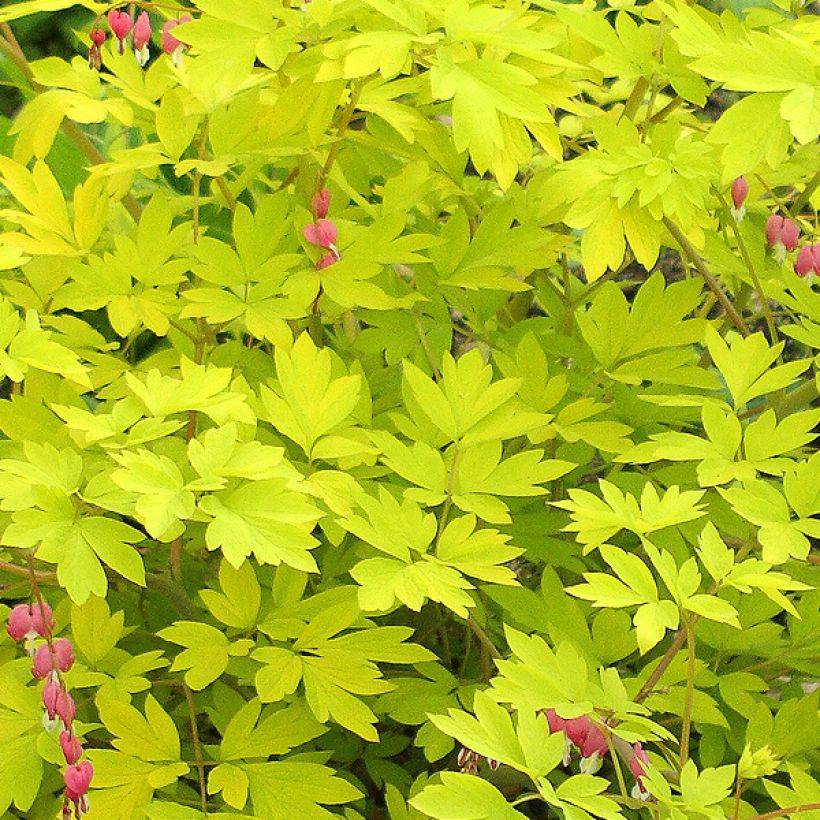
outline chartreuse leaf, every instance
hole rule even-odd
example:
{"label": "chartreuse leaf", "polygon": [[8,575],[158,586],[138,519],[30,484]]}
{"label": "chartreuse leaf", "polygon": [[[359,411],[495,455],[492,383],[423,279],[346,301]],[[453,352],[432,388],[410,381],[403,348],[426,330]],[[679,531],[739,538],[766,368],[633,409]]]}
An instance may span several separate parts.
{"label": "chartreuse leaf", "polygon": [[112,616],[107,601],[103,598],[92,596],[81,606],[72,605],[71,624],[72,634],[77,648],[93,667],[111,652],[124,634],[124,614],[121,610]]}
{"label": "chartreuse leaf", "polygon": [[105,596],[108,584],[101,561],[136,584],[145,585],[144,568],[141,557],[132,544],[142,540],[142,535],[136,530],[117,520],[99,516],[77,517],[77,511],[71,499],[59,490],[42,488],[35,494],[37,506],[14,513],[13,520],[3,534],[3,544],[30,548],[37,547],[37,556],[44,561],[57,564],[57,578],[75,603],[83,604],[91,594],[101,597]]}
{"label": "chartreuse leaf", "polygon": [[450,709],[447,715],[432,715],[431,720],[439,729],[458,740],[461,744],[483,756],[494,759],[519,770],[534,780],[547,774],[560,763],[564,752],[564,740],[560,733],[551,735],[548,722],[534,712],[522,711],[518,713],[515,726],[508,710],[494,702],[487,693],[477,691],[473,704],[475,717],[461,710]]}
{"label": "chartreuse leaf", "polygon": [[[510,569],[501,565],[521,554],[521,550],[508,545],[508,537],[489,529],[476,529],[477,519],[471,515],[453,519],[437,539],[435,516],[422,512],[418,504],[407,498],[401,505],[383,489],[378,500],[362,495],[358,502],[368,515],[367,520],[357,515],[347,516],[343,525],[361,540],[391,557],[375,557],[362,559],[351,570],[351,575],[359,584],[359,604],[365,611],[386,610],[392,607],[397,599],[418,612],[427,599],[438,600],[461,617],[466,617],[467,611],[475,603],[468,593],[474,587],[464,576],[505,584],[517,583]],[[434,553],[428,551],[435,540]]]}
{"label": "chartreuse leaf", "polygon": [[332,769],[315,763],[285,760],[262,763],[245,763],[240,767],[247,777],[254,814],[273,820],[292,820],[297,817],[307,820],[325,820],[332,815],[322,806],[345,804],[359,799],[363,794],[348,781],[335,775]]}
{"label": "chartreuse leaf", "polygon": [[[261,702],[276,702],[295,691],[299,683],[303,682],[307,703],[315,718],[323,723],[331,719],[368,740],[379,739],[374,726],[376,718],[366,701],[358,697],[381,694],[394,688],[382,676],[376,662],[415,663],[434,659],[431,652],[415,644],[405,643],[413,631],[404,627],[377,627],[341,634],[358,616],[358,608],[351,610],[350,602],[355,608],[355,598],[331,606],[314,615],[308,623],[295,623],[293,618],[288,619],[285,628],[290,635],[295,629],[299,637],[292,645],[262,647],[252,652],[252,657],[263,664],[256,674],[255,683]],[[263,630],[277,636],[281,627],[274,618]]]}
{"label": "chartreuse leaf", "polygon": [[641,494],[640,505],[634,496],[624,493],[611,483],[601,479],[599,484],[603,498],[599,498],[586,490],[569,489],[570,500],[554,502],[554,506],[569,510],[573,520],[564,530],[578,533],[577,540],[585,546],[584,552],[588,552],[602,544],[622,529],[627,529],[638,535],[643,535],[672,526],[682,524],[703,516],[706,512],[698,504],[704,493],[699,491],[682,491],[676,486],[669,487],[661,498],[650,481],[646,482]]}
{"label": "chartreuse leaf", "polygon": [[148,533],[157,538],[177,535],[181,530],[181,522],[193,514],[195,507],[195,496],[186,486],[183,476],[175,462],[166,455],[157,455],[146,449],[141,448],[135,452],[124,452],[111,455],[122,468],[112,471],[111,479],[121,488],[131,494],[134,499],[134,509],[137,516],[144,524]]}
{"label": "chartreuse leaf", "polygon": [[576,774],[563,781],[556,789],[546,778],[540,778],[537,784],[542,795],[547,802],[561,809],[566,817],[578,817],[582,818],[591,816],[614,820],[623,817],[617,803],[608,797],[602,795],[609,785],[606,779],[585,774]]}
{"label": "chartreuse leaf", "polygon": [[0,301],[0,372],[14,382],[21,382],[30,368],[59,374],[87,389],[92,387],[86,366],[81,364],[76,353],[52,339],[53,332],[42,329],[38,314],[32,310],[26,312],[25,321],[21,323],[21,317],[6,298],[2,297]]}
{"label": "chartreuse leaf", "polygon": [[445,771],[438,775],[439,782],[430,783],[424,787],[420,793],[410,799],[410,805],[427,816],[439,820],[523,820],[526,816],[511,806],[501,792],[493,785],[482,778],[467,774]]}
{"label": "chartreuse leaf", "polygon": [[296,340],[289,354],[278,346],[275,353],[278,382],[278,391],[263,386],[262,399],[265,410],[264,418],[272,423],[276,429],[298,444],[309,457],[314,446],[321,437],[341,428],[349,418],[359,402],[361,391],[361,377],[357,375],[342,375],[334,377],[331,353],[327,348],[317,349],[307,332]]}
{"label": "chartreuse leaf", "polygon": [[310,552],[319,542],[310,532],[322,515],[321,511],[308,501],[304,494],[290,489],[290,479],[265,479],[257,481],[247,481],[202,499],[199,508],[211,518],[205,537],[208,550],[221,549],[226,560],[235,568],[239,568],[251,552],[260,564],[277,564],[283,563],[307,572],[317,572],[317,565]]}
{"label": "chartreuse leaf", "polygon": [[222,594],[208,589],[200,590],[199,595],[212,615],[228,626],[244,630],[251,629],[255,624],[261,601],[261,590],[252,564],[247,560],[235,569],[224,559],[220,564],[219,579]]}
{"label": "chartreuse leaf", "polygon": [[42,733],[42,705],[37,688],[25,685],[30,673],[29,664],[22,665],[7,663],[0,665],[0,742],[4,751],[8,750],[8,757],[0,768],[0,811],[6,812],[12,804],[25,814],[29,811],[39,791],[43,773],[43,761],[38,751],[37,737]]}
{"label": "chartreuse leaf", "polygon": [[792,361],[769,369],[782,351],[784,343],[781,342],[770,348],[762,333],[756,333],[744,338],[737,336],[728,345],[713,328],[709,327],[706,332],[707,346],[713,361],[720,371],[732,397],[735,408],[742,408],[753,399],[785,388],[811,364],[809,360]]}
{"label": "chartreuse leaf", "polygon": [[113,744],[115,748],[147,762],[176,761],[180,760],[180,744],[178,731],[173,720],[150,693],[145,700],[145,717],[133,706],[127,703],[114,700],[104,700],[99,705],[100,717],[106,728],[114,737]]}
{"label": "chartreuse leaf", "polygon": [[224,633],[207,624],[190,621],[178,621],[171,626],[159,631],[157,636],[186,648],[175,659],[170,671],[188,670],[185,675],[185,681],[193,690],[201,690],[220,677],[227,667],[229,657],[239,657],[247,655],[253,645],[253,641],[246,639],[230,642]]}

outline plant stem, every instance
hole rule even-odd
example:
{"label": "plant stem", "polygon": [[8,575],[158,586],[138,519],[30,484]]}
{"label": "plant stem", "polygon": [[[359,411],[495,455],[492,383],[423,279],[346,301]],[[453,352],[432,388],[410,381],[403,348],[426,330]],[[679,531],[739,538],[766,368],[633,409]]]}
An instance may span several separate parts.
{"label": "plant stem", "polygon": [[[728,222],[734,236],[743,261],[749,273],[760,300],[763,313],[769,333],[771,344],[777,344],[779,338],[768,300],[764,292],[760,281],[750,257],[746,244],[739,229],[737,222],[730,216]],[[719,191],[714,191],[725,212],[729,213],[729,205]]]}
{"label": "plant stem", "polygon": [[762,814],[756,815],[749,820],[772,820],[772,818],[782,817],[788,815],[808,811],[820,810],[820,801],[814,803],[804,804],[787,807]]}
{"label": "plant stem", "polygon": [[742,789],[742,779],[738,772],[736,780],[736,783],[734,795],[734,807],[733,809],[732,820],[738,820],[740,812],[740,808]]}
{"label": "plant stem", "polygon": [[468,615],[466,621],[469,627],[478,639],[481,645],[486,651],[489,656],[494,659],[500,659],[502,656],[485,631],[475,620],[472,616]]}
{"label": "plant stem", "polygon": [[693,701],[694,697],[694,682],[696,666],[695,645],[695,638],[692,619],[689,613],[683,613],[684,625],[688,656],[687,661],[687,672],[686,689],[680,747],[680,763],[681,767],[687,762],[689,755]]}
{"label": "plant stem", "polygon": [[658,664],[642,686],[634,699],[636,703],[640,703],[649,696],[679,650],[686,641],[686,630],[682,628],[676,632],[672,642]]}
{"label": "plant stem", "polygon": [[189,687],[184,684],[182,688],[187,702],[188,708],[189,718],[199,783],[201,806],[203,813],[207,814],[207,794],[205,780],[205,768],[197,724],[195,706],[192,693]]}
{"label": "plant stem", "polygon": [[807,184],[801,193],[792,204],[789,211],[792,216],[798,215],[804,206],[809,200],[820,183],[820,171],[817,171],[810,181]]}
{"label": "plant stem", "polygon": [[665,226],[673,236],[688,259],[698,271],[723,307],[727,315],[738,330],[744,336],[749,336],[750,332],[743,320],[713,274],[711,273],[695,248],[677,225],[664,215],[663,220]]}

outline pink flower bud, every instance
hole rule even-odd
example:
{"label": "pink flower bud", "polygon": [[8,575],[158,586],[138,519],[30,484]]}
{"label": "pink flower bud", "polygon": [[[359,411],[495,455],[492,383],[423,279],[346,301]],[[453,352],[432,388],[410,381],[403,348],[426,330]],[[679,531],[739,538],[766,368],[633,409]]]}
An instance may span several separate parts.
{"label": "pink flower bud", "polygon": [[68,672],[74,663],[75,659],[71,642],[65,638],[59,638],[53,642],[53,647],[56,665],[60,672]]}
{"label": "pink flower bud", "polygon": [[333,253],[329,253],[321,258],[317,261],[315,267],[320,270],[328,267],[336,263],[340,259],[337,255]]}
{"label": "pink flower bud", "polygon": [[41,637],[45,637],[52,632],[54,625],[53,613],[51,607],[44,601],[41,605],[38,601],[31,605],[32,621],[32,626],[35,632]]}
{"label": "pink flower bud", "polygon": [[169,20],[163,25],[162,34],[162,50],[167,54],[171,55],[179,49],[189,47],[189,45],[179,40],[171,33],[178,25],[192,21],[191,15],[183,15],[177,20]]}
{"label": "pink flower bud", "polygon": [[52,670],[52,659],[50,650],[48,644],[42,644],[36,651],[33,658],[32,674],[35,679],[42,680],[46,678]]}
{"label": "pink flower bud", "polygon": [[53,680],[49,679],[44,686],[42,693],[42,701],[48,715],[49,720],[54,720],[57,714],[57,702],[62,688]]}
{"label": "pink flower bud", "polygon": [[747,198],[749,191],[749,187],[747,182],[743,176],[740,176],[735,179],[731,187],[731,194],[733,203],[736,210],[739,210]]}
{"label": "pink flower bud", "polygon": [[780,241],[780,235],[783,225],[784,220],[782,216],[774,214],[768,218],[766,225],[766,235],[767,241],[770,246],[773,246]]}
{"label": "pink flower bud", "polygon": [[316,222],[305,226],[303,230],[303,234],[307,241],[314,245],[325,248],[329,248],[336,243],[337,237],[337,227],[332,220],[324,219],[320,219]]}
{"label": "pink flower bud", "polygon": [[77,803],[77,798],[81,797],[87,793],[93,776],[93,767],[90,761],[86,760],[78,764],[68,766],[64,773],[64,779],[67,791],[71,793],[70,799]]}
{"label": "pink flower bud", "polygon": [[814,273],[820,277],[820,243],[816,243],[811,246],[811,248],[814,261]]}
{"label": "pink flower bud", "polygon": [[76,712],[76,705],[71,695],[63,689],[60,689],[58,693],[55,711],[56,715],[60,717],[66,727],[70,726],[74,719]]}
{"label": "pink flower bud", "polygon": [[803,277],[807,275],[815,270],[815,261],[813,251],[813,246],[803,246],[798,252],[794,264],[794,270],[797,275]]}
{"label": "pink flower bud", "polygon": [[82,755],[83,749],[79,740],[68,731],[65,730],[60,733],[60,743],[66,762],[70,765],[75,765]]}
{"label": "pink flower bud", "polygon": [[329,209],[330,197],[330,193],[327,188],[323,188],[313,196],[311,208],[315,221],[326,217]]}
{"label": "pink flower bud", "polygon": [[792,219],[785,218],[780,234],[780,240],[785,247],[787,251],[792,251],[797,247],[800,234],[800,228]]}
{"label": "pink flower bud", "polygon": [[121,45],[123,41],[130,31],[132,26],[132,20],[129,14],[125,11],[112,10],[108,13],[107,20],[112,32],[118,39]]}
{"label": "pink flower bud", "polygon": [[26,604],[19,604],[13,608],[9,614],[7,622],[7,631],[9,635],[13,640],[18,641],[22,640],[30,633],[34,631],[33,626],[33,620],[30,606]]}
{"label": "pink flower bud", "polygon": [[133,28],[133,37],[135,50],[140,50],[144,48],[151,39],[152,29],[149,16],[144,10],[138,16]]}
{"label": "pink flower bud", "polygon": [[102,45],[106,39],[106,35],[104,31],[95,27],[90,33],[90,38],[93,44],[99,49]]}

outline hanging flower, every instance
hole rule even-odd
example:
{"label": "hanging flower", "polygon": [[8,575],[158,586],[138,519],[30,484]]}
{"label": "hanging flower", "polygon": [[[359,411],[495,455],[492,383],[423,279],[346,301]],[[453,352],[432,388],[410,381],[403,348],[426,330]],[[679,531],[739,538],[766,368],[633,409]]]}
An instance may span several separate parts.
{"label": "hanging flower", "polygon": [[65,792],[67,800],[74,803],[77,817],[88,811],[89,806],[87,795],[94,772],[90,761],[86,760],[80,763],[68,766],[64,772]]}
{"label": "hanging flower", "polygon": [[775,259],[780,263],[784,262],[787,251],[793,251],[797,246],[800,234],[800,228],[793,220],[774,214],[768,218],[766,225],[766,236],[768,244],[773,248]]}
{"label": "hanging flower", "polygon": [[632,791],[632,796],[636,799],[646,800],[650,795],[643,782],[643,777],[646,773],[646,767],[649,763],[649,758],[641,743],[638,742],[633,745],[633,753],[629,761],[629,768],[636,780],[636,784]]}
{"label": "hanging flower", "polygon": [[66,762],[70,765],[76,764],[82,755],[83,749],[79,740],[68,730],[63,730],[60,735],[60,745],[64,755]]}
{"label": "hanging flower", "polygon": [[313,196],[311,205],[311,209],[315,220],[323,219],[328,213],[330,201],[330,193],[327,188],[323,188]]}
{"label": "hanging flower", "polygon": [[734,181],[731,187],[731,194],[733,205],[732,214],[736,222],[740,222],[745,217],[745,206],[744,204],[749,192],[749,185],[743,176],[739,176]]}
{"label": "hanging flower", "polygon": [[150,58],[150,54],[148,48],[152,33],[151,23],[147,12],[144,11],[139,14],[133,29],[133,40],[136,59],[140,66],[145,66]]}
{"label": "hanging flower", "polygon": [[113,9],[108,13],[107,20],[112,32],[118,40],[118,46],[120,55],[124,53],[124,40],[130,31],[133,24],[131,16],[125,11],[118,11]]}
{"label": "hanging flower", "polygon": [[20,604],[14,607],[9,614],[7,622],[7,632],[14,641],[27,640],[32,640],[37,637],[44,637],[52,631],[54,624],[53,614],[50,606],[46,603],[36,603],[32,605]]}
{"label": "hanging flower", "polygon": [[318,219],[315,223],[309,224],[304,227],[303,232],[305,239],[312,244],[324,248],[330,248],[335,245],[337,238],[337,226],[332,220],[326,219]]}
{"label": "hanging flower", "polygon": [[101,47],[106,38],[105,32],[98,28],[93,28],[89,35],[92,44],[89,48],[88,59],[89,66],[95,70],[99,70],[102,65]]}
{"label": "hanging flower", "polygon": [[177,20],[169,20],[163,26],[161,44],[163,52],[170,56],[175,65],[179,66],[183,49],[190,48],[189,44],[179,40],[171,33],[180,24],[193,21],[190,15],[183,15]]}

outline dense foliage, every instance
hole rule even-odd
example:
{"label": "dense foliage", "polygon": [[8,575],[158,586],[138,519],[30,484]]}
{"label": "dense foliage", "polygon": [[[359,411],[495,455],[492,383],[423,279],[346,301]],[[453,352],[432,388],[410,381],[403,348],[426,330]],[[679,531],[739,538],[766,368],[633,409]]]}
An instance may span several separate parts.
{"label": "dense foliage", "polygon": [[[9,623],[0,640],[0,817],[180,820],[197,818],[453,820],[820,817],[817,558],[811,539],[820,537],[820,456],[814,451],[820,359],[817,222],[820,113],[820,26],[808,8],[783,0],[713,12],[679,0],[569,4],[537,0],[201,0],[182,9],[170,0],[116,6],[67,0],[25,0],[0,7],[0,71],[24,102],[0,127],[0,366],[5,391],[0,402],[0,616]],[[30,60],[15,33],[38,13],[76,15],[77,57]]]}

